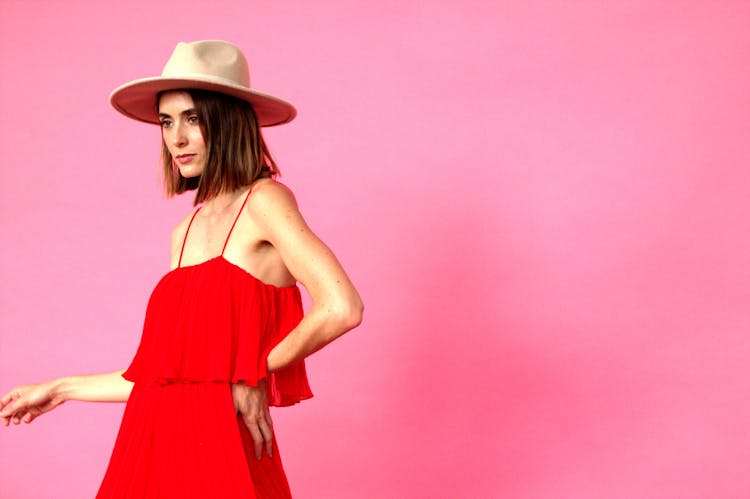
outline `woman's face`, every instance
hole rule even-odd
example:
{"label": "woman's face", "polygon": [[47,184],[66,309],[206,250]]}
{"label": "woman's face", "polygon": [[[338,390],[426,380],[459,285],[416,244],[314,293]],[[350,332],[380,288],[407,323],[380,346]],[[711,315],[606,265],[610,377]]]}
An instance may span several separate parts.
{"label": "woman's face", "polygon": [[183,177],[187,178],[199,176],[203,172],[206,162],[206,147],[197,114],[192,99],[188,93],[180,91],[170,91],[162,94],[159,101],[159,117],[161,125],[163,139]]}

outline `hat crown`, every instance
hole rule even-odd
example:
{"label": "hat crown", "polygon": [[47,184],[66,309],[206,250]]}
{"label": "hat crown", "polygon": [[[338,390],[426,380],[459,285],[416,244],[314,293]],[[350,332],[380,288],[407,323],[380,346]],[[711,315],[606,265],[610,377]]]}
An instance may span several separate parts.
{"label": "hat crown", "polygon": [[247,102],[253,107],[260,126],[273,126],[289,122],[297,115],[296,110],[291,104],[277,97],[250,88],[250,77],[247,61],[241,50],[231,43],[221,40],[205,40],[190,42],[179,42],[163,69],[161,76],[142,78],[122,84],[110,94],[110,101],[117,111],[131,118],[148,123],[160,124],[156,100],[161,92],[173,90],[196,89],[224,94]]}
{"label": "hat crown", "polygon": [[175,78],[189,76],[201,76],[205,78],[219,78],[240,86],[250,87],[250,81],[248,65],[247,61],[239,48],[225,41],[215,40],[189,42],[179,42],[165,66],[162,73],[162,77]]}

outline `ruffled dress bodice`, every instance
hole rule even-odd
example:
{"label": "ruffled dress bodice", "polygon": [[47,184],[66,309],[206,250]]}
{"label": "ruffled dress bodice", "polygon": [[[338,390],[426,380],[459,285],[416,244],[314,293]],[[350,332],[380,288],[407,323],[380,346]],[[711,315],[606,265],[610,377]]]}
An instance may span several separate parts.
{"label": "ruffled dress bodice", "polygon": [[[281,287],[265,284],[221,255],[200,264],[176,268],[162,278],[153,291],[147,306],[142,338],[135,357],[123,376],[130,381],[156,383],[223,381],[232,383],[243,382],[255,386],[267,375],[266,361],[268,354],[299,322],[303,315],[300,291],[297,286]],[[267,387],[270,405],[282,406],[290,405],[312,396],[303,361],[269,374]]]}

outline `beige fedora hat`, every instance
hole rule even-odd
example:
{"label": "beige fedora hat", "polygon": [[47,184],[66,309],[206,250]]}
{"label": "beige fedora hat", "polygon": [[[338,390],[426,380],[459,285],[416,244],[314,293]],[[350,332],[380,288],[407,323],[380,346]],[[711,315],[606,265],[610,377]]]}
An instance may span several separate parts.
{"label": "beige fedora hat", "polygon": [[271,126],[290,122],[296,115],[296,109],[289,103],[276,97],[251,89],[248,63],[239,48],[229,42],[218,40],[206,40],[186,43],[182,42],[178,43],[162,72],[161,76],[138,79],[121,85],[110,94],[110,101],[116,110],[131,118],[148,123],[159,124],[156,97],[159,92],[178,89],[197,89],[208,90],[230,95],[249,102],[256,112],[260,126]]}

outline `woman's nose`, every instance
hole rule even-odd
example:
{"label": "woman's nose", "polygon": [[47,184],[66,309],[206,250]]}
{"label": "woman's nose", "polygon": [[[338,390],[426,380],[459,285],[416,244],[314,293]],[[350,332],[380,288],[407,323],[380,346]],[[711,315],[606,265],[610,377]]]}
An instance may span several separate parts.
{"label": "woman's nose", "polygon": [[183,146],[187,144],[187,135],[185,129],[183,125],[180,124],[175,126],[173,138],[173,144],[176,146]]}

